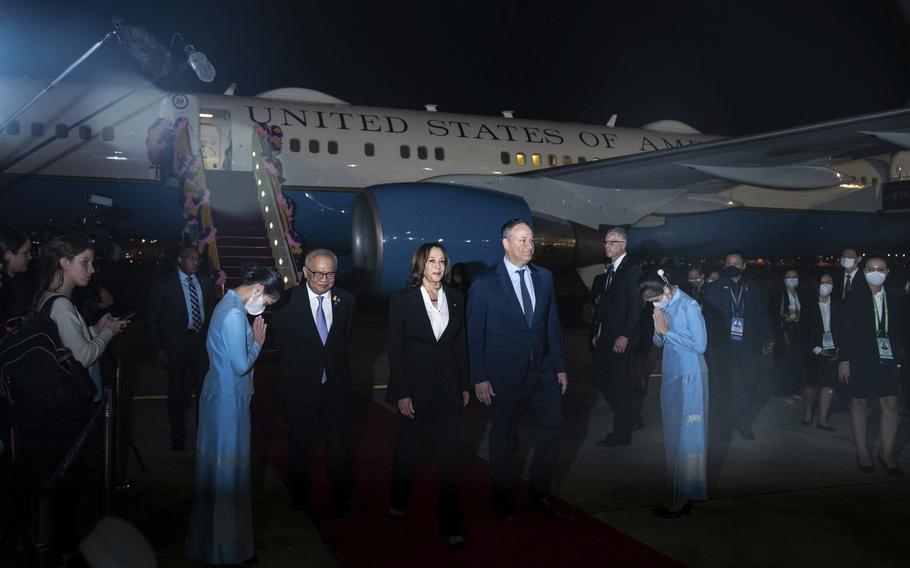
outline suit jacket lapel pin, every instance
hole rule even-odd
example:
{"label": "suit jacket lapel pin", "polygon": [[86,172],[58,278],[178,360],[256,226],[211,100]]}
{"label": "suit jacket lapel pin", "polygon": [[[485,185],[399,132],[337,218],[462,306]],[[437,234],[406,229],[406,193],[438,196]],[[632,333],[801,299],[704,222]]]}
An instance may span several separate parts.
{"label": "suit jacket lapel pin", "polygon": [[331,298],[332,304],[334,306],[336,306],[340,304],[340,300],[338,296],[333,294]]}

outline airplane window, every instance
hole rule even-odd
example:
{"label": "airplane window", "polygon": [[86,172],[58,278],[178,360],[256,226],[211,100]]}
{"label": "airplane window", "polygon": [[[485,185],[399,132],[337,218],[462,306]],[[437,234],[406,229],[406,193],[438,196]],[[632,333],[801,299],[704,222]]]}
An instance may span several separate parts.
{"label": "airplane window", "polygon": [[532,164],[535,168],[541,166],[541,156],[542,155],[534,153],[536,154],[532,154],[531,158]]}
{"label": "airplane window", "polygon": [[573,161],[572,156],[567,155],[563,155],[563,165],[569,165],[573,163]]}
{"label": "airplane window", "polygon": [[508,152],[501,152],[501,160],[502,164],[507,165],[510,163],[510,153]]}
{"label": "airplane window", "polygon": [[112,141],[114,138],[114,127],[104,127],[102,130],[102,139],[105,141]]}
{"label": "airplane window", "polygon": [[312,153],[318,153],[319,151],[319,141],[314,139],[311,139],[308,144],[309,152]]}
{"label": "airplane window", "polygon": [[375,147],[373,143],[365,143],[364,148],[364,152],[366,156],[370,156],[371,157],[375,155]]}
{"label": "airplane window", "polygon": [[417,155],[419,159],[423,160],[427,159],[428,155],[427,148],[423,146],[418,146],[417,151]]}
{"label": "airplane window", "polygon": [[90,140],[92,135],[91,126],[83,125],[78,128],[79,138],[83,140]]}
{"label": "airplane window", "polygon": [[516,153],[516,164],[520,166],[522,166],[526,165],[526,161],[525,154],[523,153]]}
{"label": "airplane window", "polygon": [[335,141],[329,141],[327,144],[327,149],[329,154],[333,154],[333,155],[338,153],[338,143]]}
{"label": "airplane window", "polygon": [[65,124],[57,124],[55,128],[55,133],[57,137],[62,138],[66,138],[68,135],[68,126]]}
{"label": "airplane window", "polygon": [[290,140],[290,144],[289,144],[291,153],[292,152],[299,152],[301,148],[301,144],[299,139],[295,138],[291,138]]}
{"label": "airplane window", "polygon": [[579,162],[577,163],[582,163],[587,161],[587,159],[585,157],[581,156],[579,156],[577,161]]}
{"label": "airplane window", "polygon": [[410,147],[406,145],[401,145],[400,150],[400,154],[402,158],[406,159],[410,158]]}
{"label": "airplane window", "polygon": [[31,125],[31,132],[32,136],[39,137],[44,135],[44,126],[42,123],[34,122]]}
{"label": "airplane window", "polygon": [[6,130],[7,134],[12,135],[18,135],[20,132],[20,123],[17,121],[12,121],[7,125]]}
{"label": "airplane window", "polygon": [[558,165],[558,159],[556,155],[552,154],[548,155],[548,164],[551,168]]}
{"label": "airplane window", "polygon": [[434,153],[436,160],[441,161],[445,160],[445,155],[444,148],[440,147],[436,147],[434,151]]}

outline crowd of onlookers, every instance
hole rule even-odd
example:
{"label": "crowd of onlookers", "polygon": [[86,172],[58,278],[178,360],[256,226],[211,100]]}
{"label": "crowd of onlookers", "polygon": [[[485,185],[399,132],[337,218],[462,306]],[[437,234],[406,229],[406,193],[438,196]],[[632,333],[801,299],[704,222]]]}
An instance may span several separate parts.
{"label": "crowd of onlookers", "polygon": [[[764,270],[756,280],[743,252],[730,251],[715,269],[696,264],[676,269],[667,259],[651,264],[633,258],[625,230],[616,227],[605,234],[604,272],[594,280],[590,297],[595,309],[590,335],[594,383],[613,411],[613,427],[598,446],[626,446],[644,424],[640,413],[657,353],[663,354],[661,402],[668,474],[673,500],[654,512],[665,519],[687,514],[693,501],[706,499],[707,439],[730,440],[735,432],[750,442],[763,355],[771,357],[772,396],[803,407],[802,426],[833,432],[829,414],[840,409],[850,411],[857,465],[862,472],[874,472],[874,458],[867,444],[867,424],[872,405],[880,408],[880,464],[890,475],[903,475],[894,452],[901,394],[910,411],[910,370],[904,348],[910,334],[910,283],[893,281],[887,256],[844,247],[835,266],[783,267],[780,282],[770,284]],[[253,546],[248,507],[249,407],[254,363],[265,340],[265,321],[258,317],[271,303],[278,308],[272,320],[276,346],[282,355],[280,398],[288,435],[289,463],[285,481],[294,507],[307,511],[309,486],[307,455],[314,422],[321,423],[328,442],[327,461],[338,517],[353,515],[351,458],[346,449],[346,398],[351,380],[346,355],[356,297],[335,285],[337,257],[321,248],[306,256],[302,286],[287,295],[275,270],[248,266],[243,281],[215,307],[211,281],[199,273],[200,256],[192,245],[179,252],[174,270],[158,278],[149,290],[145,321],[148,340],[168,374],[168,411],[172,451],[187,450],[187,412],[194,399],[199,405],[196,494],[187,547],[189,556],[210,561],[221,507],[237,508],[229,557],[245,561]],[[455,475],[458,411],[472,396],[491,409],[491,462],[494,505],[499,515],[509,517],[515,504],[511,438],[518,415],[529,405],[536,414],[538,443],[531,478],[533,508],[563,518],[548,496],[561,419],[560,397],[569,385],[552,275],[533,264],[533,228],[518,218],[502,226],[503,262],[469,280],[465,264],[453,265],[442,244],[423,244],[415,253],[408,287],[391,298],[389,318],[390,401],[401,416],[389,515],[405,515],[421,428],[432,428],[450,443],[439,452],[440,530],[454,547],[463,544]],[[29,270],[32,240],[18,229],[0,229],[0,318],[5,336],[35,313],[45,313],[55,324],[60,342],[87,373],[100,401],[103,353],[132,317],[112,317],[113,296],[96,281],[93,245],[84,235],[61,235],[42,244],[36,270]],[[21,457],[35,466],[34,479],[46,478],[72,445],[77,428],[31,429],[19,427]],[[55,491],[57,546],[65,551],[75,547],[76,481],[64,481]],[[0,403],[0,500],[9,497],[11,409]],[[0,526],[9,522],[15,507],[0,507]],[[226,504],[218,501],[224,487],[240,498]],[[229,445],[235,470],[220,469]]]}

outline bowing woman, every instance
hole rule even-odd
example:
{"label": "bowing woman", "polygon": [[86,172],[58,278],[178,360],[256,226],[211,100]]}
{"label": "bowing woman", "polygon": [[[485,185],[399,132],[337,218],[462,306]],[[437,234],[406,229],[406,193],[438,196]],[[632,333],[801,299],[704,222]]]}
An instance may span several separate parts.
{"label": "bowing woman", "polygon": [[667,505],[654,509],[653,513],[662,518],[676,518],[691,511],[691,500],[707,500],[707,439],[708,373],[704,355],[707,343],[705,322],[698,302],[668,282],[661,269],[657,274],[645,274],[639,281],[639,290],[644,301],[652,303],[654,307],[653,319],[655,328],[653,344],[663,348],[662,361],[662,378],[660,396],[663,425],[667,483],[672,499]]}
{"label": "bowing woman", "polygon": [[423,430],[430,428],[434,431],[438,489],[438,524],[440,533],[452,547],[463,547],[462,515],[457,486],[458,421],[461,409],[467,405],[469,381],[463,295],[458,290],[444,285],[450,265],[450,259],[444,247],[435,243],[427,243],[420,246],[413,254],[411,276],[406,288],[394,294],[390,301],[388,342],[389,347],[390,381],[386,399],[399,410],[399,429],[392,476],[389,516],[399,519],[405,515],[419,455]]}
{"label": "bowing woman", "polygon": [[[254,553],[251,508],[250,404],[253,393],[253,367],[266,336],[266,325],[261,315],[267,306],[279,300],[283,289],[283,279],[274,268],[244,265],[242,281],[238,287],[228,291],[216,307],[211,318],[206,343],[210,364],[200,395],[193,506],[186,541],[186,557],[212,565],[253,565],[257,563]],[[255,317],[253,325],[249,323],[247,315]]]}

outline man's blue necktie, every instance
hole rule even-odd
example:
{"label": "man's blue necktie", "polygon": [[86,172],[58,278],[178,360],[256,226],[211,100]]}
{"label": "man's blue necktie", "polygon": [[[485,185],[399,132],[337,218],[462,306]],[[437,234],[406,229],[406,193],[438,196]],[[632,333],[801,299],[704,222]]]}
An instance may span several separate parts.
{"label": "man's blue necktie", "polygon": [[519,276],[520,284],[520,288],[524,313],[526,321],[529,327],[531,327],[533,318],[533,308],[530,294],[525,282],[524,277],[525,268],[517,271]]}
{"label": "man's blue necktie", "polygon": [[[316,323],[317,331],[324,346],[328,336],[328,329],[326,317],[323,308],[323,304],[324,296],[317,296],[319,303],[316,315]],[[324,385],[328,379],[324,368],[321,381]]]}

